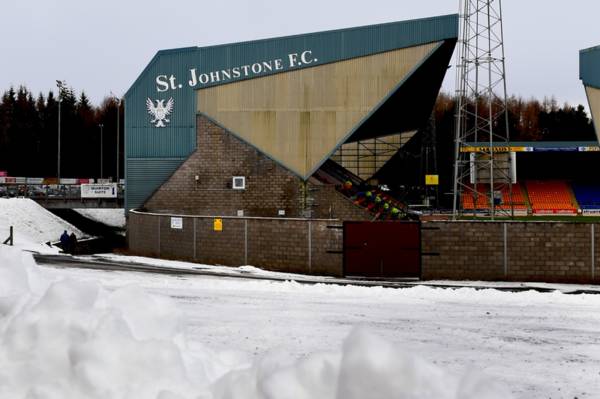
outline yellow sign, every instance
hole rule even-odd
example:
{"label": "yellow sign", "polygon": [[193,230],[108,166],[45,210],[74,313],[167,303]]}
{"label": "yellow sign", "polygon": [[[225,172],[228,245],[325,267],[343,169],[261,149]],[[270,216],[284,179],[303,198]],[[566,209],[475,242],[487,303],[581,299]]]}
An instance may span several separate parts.
{"label": "yellow sign", "polygon": [[223,230],[222,219],[220,218],[215,218],[214,220],[213,227],[214,231],[219,232]]}
{"label": "yellow sign", "polygon": [[[534,147],[510,146],[494,146],[494,152],[498,153],[517,152],[532,152]],[[489,146],[481,146],[477,147],[471,146],[464,146],[459,150],[463,153],[471,153],[478,152],[489,153]]]}
{"label": "yellow sign", "polygon": [[426,175],[426,185],[431,186],[435,186],[439,185],[439,175]]}
{"label": "yellow sign", "polygon": [[581,152],[596,152],[600,151],[600,147],[596,146],[587,146],[583,147],[578,147],[578,151]]}

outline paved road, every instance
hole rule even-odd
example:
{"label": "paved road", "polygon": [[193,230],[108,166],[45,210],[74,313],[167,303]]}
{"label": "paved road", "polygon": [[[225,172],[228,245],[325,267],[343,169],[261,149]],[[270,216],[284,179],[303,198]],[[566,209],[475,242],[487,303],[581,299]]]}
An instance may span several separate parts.
{"label": "paved road", "polygon": [[35,254],[34,258],[38,264],[42,265],[65,268],[75,268],[120,271],[130,271],[159,274],[207,276],[240,279],[247,279],[277,281],[287,281],[291,280],[303,284],[328,284],[373,287],[397,288],[396,289],[413,287],[417,285],[454,289],[467,287],[477,289],[493,289],[510,292],[521,292],[533,290],[539,292],[551,292],[559,290],[567,294],[600,294],[600,289],[591,289],[574,286],[562,285],[554,287],[520,283],[506,284],[483,283],[477,284],[465,282],[445,283],[421,281],[410,279],[375,280],[358,278],[339,278],[299,275],[290,277],[289,273],[282,276],[275,273],[271,275],[259,275],[232,268],[231,272],[223,272],[205,267],[180,268],[128,262],[121,262],[105,259],[101,257],[74,257],[66,255],[49,255]]}

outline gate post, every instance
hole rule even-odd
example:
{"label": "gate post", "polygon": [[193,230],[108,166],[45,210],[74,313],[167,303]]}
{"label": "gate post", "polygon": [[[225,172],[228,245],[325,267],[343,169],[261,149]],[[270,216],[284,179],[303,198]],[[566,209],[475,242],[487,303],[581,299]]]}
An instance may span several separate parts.
{"label": "gate post", "polygon": [[507,224],[505,221],[503,224],[503,257],[504,273],[504,277],[508,279],[508,257],[507,238],[507,233],[508,235],[507,228]]}
{"label": "gate post", "polygon": [[193,259],[196,260],[197,258],[197,218],[193,217],[192,216],[193,224]]}
{"label": "gate post", "polygon": [[592,283],[594,282],[595,278],[595,261],[596,263],[595,256],[595,224],[592,223],[591,226],[591,271]]}
{"label": "gate post", "polygon": [[11,246],[13,246],[13,226],[10,226],[9,231],[9,236],[3,243],[3,244]]}
{"label": "gate post", "polygon": [[308,235],[307,233],[308,239],[308,266],[309,274],[312,274],[312,238],[311,225],[311,221],[309,220],[307,224],[308,228]]}
{"label": "gate post", "polygon": [[159,258],[160,256],[160,249],[161,245],[160,232],[161,222],[160,224],[161,218],[160,214],[158,217],[157,215],[158,221],[157,223],[158,227],[157,236],[158,246],[157,251]]}
{"label": "gate post", "polygon": [[244,265],[248,265],[248,219],[244,219]]}

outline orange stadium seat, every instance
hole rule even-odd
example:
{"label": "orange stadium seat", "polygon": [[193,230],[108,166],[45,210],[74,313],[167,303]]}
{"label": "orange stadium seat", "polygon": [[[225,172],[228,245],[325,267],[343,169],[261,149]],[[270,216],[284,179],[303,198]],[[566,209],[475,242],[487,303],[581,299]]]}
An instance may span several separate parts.
{"label": "orange stadium seat", "polygon": [[[463,210],[486,210],[490,209],[489,187],[481,185],[475,190],[465,190],[462,197]],[[522,186],[518,183],[512,184],[512,207],[514,210],[527,211],[528,207],[523,193]],[[511,209],[511,193],[509,187],[506,186],[502,188],[502,204],[497,207],[500,209]],[[477,200],[476,201],[474,191],[478,192]]]}
{"label": "orange stadium seat", "polygon": [[563,181],[527,181],[526,186],[532,208],[533,214],[577,214],[577,204],[567,182]]}

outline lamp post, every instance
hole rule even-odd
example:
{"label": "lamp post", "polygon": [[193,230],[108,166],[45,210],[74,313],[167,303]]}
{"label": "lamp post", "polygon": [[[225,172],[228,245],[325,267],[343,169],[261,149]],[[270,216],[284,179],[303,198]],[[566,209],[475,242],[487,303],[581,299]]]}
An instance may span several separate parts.
{"label": "lamp post", "polygon": [[103,179],[103,124],[99,124],[100,132],[100,178]]}
{"label": "lamp post", "polygon": [[116,143],[116,183],[119,184],[120,166],[120,156],[119,158],[120,152],[120,112],[121,100],[120,98],[116,98],[117,106],[117,125],[116,138],[117,136]]}
{"label": "lamp post", "polygon": [[65,86],[65,82],[60,80],[56,80],[57,85],[58,89],[58,134],[57,157],[57,184],[60,184],[60,168],[61,164],[60,160],[61,154],[61,108],[62,96]]}

